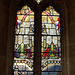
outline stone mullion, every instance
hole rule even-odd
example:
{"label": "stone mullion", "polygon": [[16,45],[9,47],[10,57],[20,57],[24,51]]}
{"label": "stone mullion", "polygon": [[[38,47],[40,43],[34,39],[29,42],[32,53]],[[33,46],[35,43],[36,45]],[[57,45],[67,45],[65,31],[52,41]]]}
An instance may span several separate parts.
{"label": "stone mullion", "polygon": [[35,51],[34,58],[34,75],[41,75],[41,17],[40,8],[38,6],[38,10],[36,9],[37,10],[35,14],[35,43],[34,50],[35,50],[34,53]]}

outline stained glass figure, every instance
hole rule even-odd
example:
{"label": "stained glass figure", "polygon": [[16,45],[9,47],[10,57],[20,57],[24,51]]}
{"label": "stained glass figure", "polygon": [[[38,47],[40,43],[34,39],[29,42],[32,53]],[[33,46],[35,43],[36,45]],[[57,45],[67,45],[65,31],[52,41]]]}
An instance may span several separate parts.
{"label": "stained glass figure", "polygon": [[42,41],[41,46],[42,44],[41,49],[41,54],[42,58],[41,63],[41,75],[58,75],[60,72],[60,75],[61,75],[62,72],[61,67],[61,46],[60,37],[61,39],[60,34],[61,36],[60,31],[61,33],[60,28],[60,14],[56,11],[55,10],[52,6],[49,6],[46,10],[42,12]]}
{"label": "stained glass figure", "polygon": [[17,12],[16,20],[15,31],[15,41],[14,52],[14,56],[13,71],[14,75],[33,75],[33,65],[34,51],[34,12],[30,9],[31,8],[26,5],[22,7],[22,9]]}
{"label": "stained glass figure", "polygon": [[38,4],[42,1],[44,0],[35,0]]}

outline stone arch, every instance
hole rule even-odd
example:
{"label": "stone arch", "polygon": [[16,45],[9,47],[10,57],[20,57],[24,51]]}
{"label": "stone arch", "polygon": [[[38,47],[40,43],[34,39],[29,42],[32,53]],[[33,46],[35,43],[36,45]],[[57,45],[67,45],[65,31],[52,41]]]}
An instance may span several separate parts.
{"label": "stone arch", "polygon": [[[49,0],[48,1],[46,0],[42,1],[39,5],[33,0],[21,0],[15,1],[15,0],[11,2],[10,7],[9,14],[10,12],[9,16],[10,14],[9,19],[8,34],[7,45],[7,49],[6,64],[7,64],[6,67],[6,75],[12,75],[13,71],[12,67],[13,63],[13,56],[12,52],[13,54],[14,40],[15,36],[14,38],[15,30],[14,32],[15,27],[14,29],[15,26],[14,26],[16,22],[15,18],[16,20],[16,14],[17,10],[21,9],[22,6],[27,5],[30,7],[31,7],[31,9],[36,13],[37,11],[38,15],[36,14],[35,13],[35,17],[36,15],[35,20],[37,20],[39,19],[38,23],[37,21],[35,21],[35,25],[36,25],[35,29],[37,29],[38,26],[38,29],[41,29],[41,12],[47,8],[45,7],[49,7],[47,6],[52,5],[55,9],[57,11],[61,14],[60,18],[61,16],[61,34],[62,40],[61,38],[62,46],[62,67],[63,65],[62,72],[64,69],[63,75],[68,75],[69,71],[68,69],[69,65],[69,51],[68,47],[69,43],[68,38],[68,29],[67,14],[67,10],[64,0],[63,1],[61,0],[60,1],[58,0],[57,1]],[[37,67],[42,66],[39,64],[41,64],[40,62],[41,60],[40,56],[41,56],[41,52],[40,55],[38,55],[39,57],[37,59],[36,61],[36,57],[37,57],[36,55],[34,59],[35,60],[34,65],[35,63],[34,68],[35,68],[37,63],[38,64],[40,65]],[[41,69],[40,69],[37,68],[34,73],[34,75],[36,74],[37,71],[38,73],[37,75],[41,75]],[[41,33],[34,37],[36,38],[38,36],[39,35],[41,36]],[[38,45],[39,47],[40,48],[36,47],[38,48],[36,49],[41,49],[41,46],[39,46],[40,44]],[[41,38],[39,38],[38,44],[39,42],[40,40],[41,42]],[[35,55],[37,54],[37,51],[35,51]],[[35,42],[38,42],[36,41],[38,39],[36,39],[35,40]],[[37,61],[40,60],[39,62],[35,62]],[[40,30],[38,31],[40,32],[42,31]],[[37,32],[37,31],[35,32],[36,34]],[[38,53],[40,52],[39,50]],[[67,31],[66,29],[67,27]],[[36,70],[38,69],[38,71]],[[38,17],[40,18],[37,18]],[[40,58],[40,59],[38,59],[39,58]]]}

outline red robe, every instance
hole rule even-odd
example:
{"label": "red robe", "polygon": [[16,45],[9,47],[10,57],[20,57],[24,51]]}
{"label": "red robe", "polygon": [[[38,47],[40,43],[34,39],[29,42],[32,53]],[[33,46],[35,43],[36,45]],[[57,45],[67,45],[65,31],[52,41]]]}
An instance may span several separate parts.
{"label": "red robe", "polygon": [[18,19],[16,15],[16,28],[18,23],[17,22]]}
{"label": "red robe", "polygon": [[32,58],[30,57],[32,56],[30,52],[32,51],[29,49],[27,49],[25,50],[29,53],[26,53],[26,56],[28,56],[28,58]]}
{"label": "red robe", "polygon": [[59,23],[58,26],[58,30],[60,27],[60,17],[58,19]]}
{"label": "red robe", "polygon": [[49,48],[47,48],[45,49],[44,58],[49,54]]}

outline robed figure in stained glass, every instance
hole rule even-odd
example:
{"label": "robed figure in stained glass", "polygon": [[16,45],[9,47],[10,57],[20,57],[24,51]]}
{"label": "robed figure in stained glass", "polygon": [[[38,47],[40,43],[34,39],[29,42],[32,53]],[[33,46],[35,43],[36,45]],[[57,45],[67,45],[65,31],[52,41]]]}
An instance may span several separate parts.
{"label": "robed figure in stained glass", "polygon": [[44,58],[49,58],[49,48],[46,47],[45,49]]}
{"label": "robed figure in stained glass", "polygon": [[27,54],[26,53],[26,58],[31,58],[32,57],[31,52],[31,50],[29,46],[28,46],[26,50]]}

